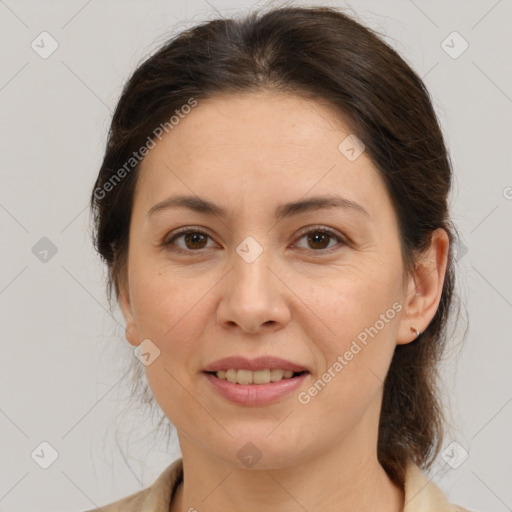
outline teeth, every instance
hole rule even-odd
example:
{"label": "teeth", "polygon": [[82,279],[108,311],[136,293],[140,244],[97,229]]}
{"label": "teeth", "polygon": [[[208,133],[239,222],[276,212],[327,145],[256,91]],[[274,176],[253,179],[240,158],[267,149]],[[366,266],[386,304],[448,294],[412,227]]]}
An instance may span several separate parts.
{"label": "teeth", "polygon": [[274,369],[269,369],[256,371],[252,371],[243,369],[238,370],[234,369],[230,369],[226,370],[221,370],[215,373],[217,377],[232,383],[245,384],[266,384],[279,381],[283,379],[288,379],[292,377],[294,372],[290,370]]}

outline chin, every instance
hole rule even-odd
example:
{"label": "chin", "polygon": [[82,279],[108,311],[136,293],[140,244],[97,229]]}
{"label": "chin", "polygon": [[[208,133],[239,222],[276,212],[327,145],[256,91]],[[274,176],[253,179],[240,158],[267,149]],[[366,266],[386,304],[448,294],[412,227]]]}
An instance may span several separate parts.
{"label": "chin", "polygon": [[[232,464],[241,469],[264,470],[282,469],[295,466],[302,453],[298,448],[298,443],[290,437],[286,438],[286,442],[279,436],[271,434],[267,437],[264,437],[273,430],[270,428],[263,433],[259,432],[253,436],[247,434],[240,436],[235,436],[223,450],[220,445],[219,457],[223,458],[228,464]],[[303,435],[302,440],[308,437]]]}

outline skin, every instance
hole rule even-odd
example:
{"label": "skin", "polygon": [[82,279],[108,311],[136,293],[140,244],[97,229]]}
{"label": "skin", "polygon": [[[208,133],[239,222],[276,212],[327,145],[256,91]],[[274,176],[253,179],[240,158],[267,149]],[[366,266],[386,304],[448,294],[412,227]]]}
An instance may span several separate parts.
{"label": "skin", "polygon": [[[405,272],[400,250],[397,218],[381,177],[365,152],[351,162],[337,148],[351,131],[328,105],[296,96],[262,92],[203,100],[144,158],[134,198],[127,268],[120,299],[128,341],[135,347],[148,338],[160,349],[160,356],[144,368],[155,399],[177,430],[182,452],[185,478],[172,503],[171,512],[194,510],[259,511],[264,507],[286,511],[402,511],[404,504],[404,491],[393,484],[376,458],[378,424],[384,380],[396,345],[408,343],[417,338],[412,326],[423,332],[433,317],[439,304],[447,261],[448,237],[442,228],[434,232],[430,246],[410,276]],[[235,354],[252,358],[263,354],[278,356],[306,366],[311,372],[299,391],[306,391],[349,347],[358,334],[374,324],[396,302],[403,307],[307,405],[299,403],[296,392],[273,404],[254,407],[232,404],[217,394],[202,372],[207,363]],[[357,202],[368,211],[368,217],[349,209],[335,208],[308,212],[276,222],[272,212],[282,203],[333,193]],[[227,219],[183,209],[169,209],[146,215],[151,206],[175,194],[197,195],[228,209]],[[249,265],[235,250],[250,235],[263,247],[263,253]],[[162,245],[179,228],[187,226],[204,230],[209,236],[195,241],[182,236],[169,246]],[[236,454],[249,441],[263,455],[256,465],[247,469]],[[311,241],[299,231],[309,225],[312,229],[331,228],[340,236]]]}

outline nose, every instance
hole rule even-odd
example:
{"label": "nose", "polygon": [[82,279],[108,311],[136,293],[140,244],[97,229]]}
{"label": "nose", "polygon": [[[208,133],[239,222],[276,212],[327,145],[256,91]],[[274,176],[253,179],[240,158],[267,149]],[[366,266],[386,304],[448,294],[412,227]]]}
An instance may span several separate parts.
{"label": "nose", "polygon": [[274,268],[276,267],[269,252],[265,250],[255,261],[249,262],[240,257],[238,253],[234,253],[232,269],[223,281],[222,295],[217,312],[217,317],[219,324],[228,329],[239,329],[245,333],[254,334],[265,332],[273,332],[283,328],[290,321],[289,294],[288,289]]}

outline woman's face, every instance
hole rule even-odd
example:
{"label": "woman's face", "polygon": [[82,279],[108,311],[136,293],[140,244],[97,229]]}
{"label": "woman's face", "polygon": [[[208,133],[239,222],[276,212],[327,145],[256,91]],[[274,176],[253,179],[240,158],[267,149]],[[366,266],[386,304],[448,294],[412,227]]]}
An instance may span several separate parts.
{"label": "woman's face", "polygon": [[[242,467],[261,457],[257,468],[283,467],[337,449],[374,453],[383,384],[396,344],[415,339],[405,305],[413,288],[403,270],[397,222],[385,185],[366,153],[349,137],[350,132],[326,105],[292,96],[256,93],[202,100],[144,158],[134,200],[130,234],[127,283],[121,301],[129,343],[144,347],[147,378],[158,404],[178,430],[182,451],[200,453]],[[268,384],[234,384],[206,372],[217,361],[234,355],[252,361],[262,357],[282,358],[308,373]],[[259,372],[229,372],[230,378],[265,380],[287,376],[278,370],[287,364],[269,360],[254,368]],[[214,204],[224,215],[183,206],[151,208],[178,195]],[[314,208],[313,197],[340,201],[337,206]],[[245,365],[237,361],[219,365],[236,371]],[[179,228],[190,228],[192,234],[174,236]]]}

